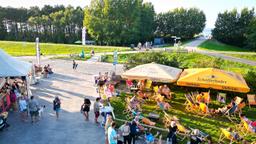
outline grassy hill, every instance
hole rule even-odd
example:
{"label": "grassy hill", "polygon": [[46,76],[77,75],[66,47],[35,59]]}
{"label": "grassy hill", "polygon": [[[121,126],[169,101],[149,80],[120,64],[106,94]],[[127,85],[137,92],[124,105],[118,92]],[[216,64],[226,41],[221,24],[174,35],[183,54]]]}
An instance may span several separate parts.
{"label": "grassy hill", "polygon": [[[67,54],[80,54],[83,49],[85,53],[89,53],[93,48],[96,53],[101,52],[111,52],[116,50],[121,51],[126,51],[131,50],[127,47],[123,47],[105,46],[96,46],[88,45],[84,46],[80,45],[62,44],[44,43],[40,43],[41,53],[44,55],[48,55]],[[2,49],[11,55],[16,56],[28,56],[35,55],[36,51],[35,44],[34,42],[25,42],[5,41],[0,41],[0,48]]]}
{"label": "grassy hill", "polygon": [[249,50],[247,49],[234,46],[225,44],[217,41],[215,40],[208,40],[199,45],[199,48],[202,49],[207,50],[222,51],[237,52],[249,52]]}

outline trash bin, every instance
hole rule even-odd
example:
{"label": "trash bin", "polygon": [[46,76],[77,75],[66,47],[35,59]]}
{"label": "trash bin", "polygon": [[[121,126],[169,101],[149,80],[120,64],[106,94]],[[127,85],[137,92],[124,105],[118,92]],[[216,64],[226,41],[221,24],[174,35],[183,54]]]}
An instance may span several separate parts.
{"label": "trash bin", "polygon": [[131,43],[130,48],[134,50],[135,45],[133,43],[132,45]]}

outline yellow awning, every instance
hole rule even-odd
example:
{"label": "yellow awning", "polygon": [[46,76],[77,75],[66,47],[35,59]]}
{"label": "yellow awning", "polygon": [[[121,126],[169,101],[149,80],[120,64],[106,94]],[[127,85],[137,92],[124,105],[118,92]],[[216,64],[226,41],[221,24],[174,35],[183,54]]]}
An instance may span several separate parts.
{"label": "yellow awning", "polygon": [[210,88],[214,89],[223,90],[246,93],[250,91],[250,89],[247,85],[242,75],[235,73],[218,69],[212,68],[196,68],[192,69],[186,69],[182,72],[180,77],[177,82],[177,85],[182,86],[196,87],[205,88]]}

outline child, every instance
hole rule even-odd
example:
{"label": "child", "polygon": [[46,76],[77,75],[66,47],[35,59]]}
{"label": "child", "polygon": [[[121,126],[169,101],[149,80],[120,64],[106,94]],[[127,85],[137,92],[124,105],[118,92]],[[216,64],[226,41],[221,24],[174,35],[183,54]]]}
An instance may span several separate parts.
{"label": "child", "polygon": [[100,111],[100,102],[99,102],[101,98],[97,97],[99,98],[96,98],[96,101],[93,106],[94,110],[95,118],[95,123],[97,123],[98,125],[99,121],[98,123],[98,118],[100,114],[99,109]]}

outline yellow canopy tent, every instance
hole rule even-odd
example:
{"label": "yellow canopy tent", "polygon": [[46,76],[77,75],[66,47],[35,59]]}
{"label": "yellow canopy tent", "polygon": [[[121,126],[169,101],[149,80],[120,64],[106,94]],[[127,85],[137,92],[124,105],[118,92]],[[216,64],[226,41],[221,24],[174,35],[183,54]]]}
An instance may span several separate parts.
{"label": "yellow canopy tent", "polygon": [[186,69],[181,73],[180,77],[177,82],[177,85],[182,86],[196,87],[205,88],[210,88],[214,89],[223,90],[246,93],[250,91],[250,89],[247,85],[243,77],[239,74],[231,72],[213,68],[196,68],[192,69]]}
{"label": "yellow canopy tent", "polygon": [[147,79],[152,81],[159,82],[170,82],[168,83],[174,82],[177,80],[182,70],[177,68],[159,64],[154,63],[150,63],[148,64],[140,65],[133,68],[127,71],[122,74],[122,78],[128,79],[141,80]]}

